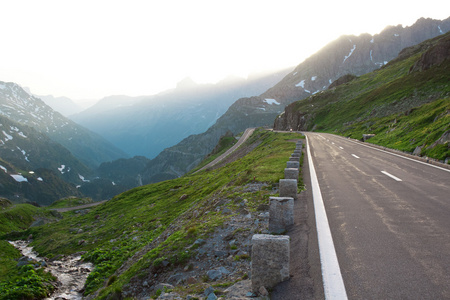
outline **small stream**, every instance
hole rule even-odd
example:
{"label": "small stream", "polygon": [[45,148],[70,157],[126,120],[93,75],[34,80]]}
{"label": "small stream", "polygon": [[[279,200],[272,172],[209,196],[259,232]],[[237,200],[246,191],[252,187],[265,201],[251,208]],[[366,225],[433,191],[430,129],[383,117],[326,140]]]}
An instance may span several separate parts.
{"label": "small stream", "polygon": [[44,300],[60,300],[64,299],[69,300],[81,300],[83,294],[79,292],[83,289],[86,280],[93,267],[93,263],[86,263],[81,261],[81,254],[76,254],[59,257],[53,260],[46,260],[38,256],[28,244],[28,242],[19,240],[20,241],[9,241],[10,244],[20,251],[21,251],[22,255],[39,262],[45,262],[46,266],[46,270],[51,272],[58,280],[58,284],[57,288],[53,294]]}

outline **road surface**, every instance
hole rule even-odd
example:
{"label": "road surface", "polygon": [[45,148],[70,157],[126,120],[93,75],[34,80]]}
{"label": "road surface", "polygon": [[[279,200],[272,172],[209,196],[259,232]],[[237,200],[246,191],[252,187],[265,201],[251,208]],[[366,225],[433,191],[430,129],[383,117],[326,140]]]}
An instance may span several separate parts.
{"label": "road surface", "polygon": [[[387,153],[344,138],[328,134],[306,133],[312,161],[316,171],[317,177],[341,275],[348,299],[450,299],[450,170],[433,166]],[[334,298],[333,283],[328,286],[324,276],[325,298]],[[325,270],[322,262],[322,272],[334,274],[335,270]],[[321,254],[330,250],[320,248]],[[324,223],[316,214],[317,222]]]}
{"label": "road surface", "polygon": [[83,209],[88,208],[102,204],[106,202],[108,200],[102,200],[104,201],[100,201],[91,203],[78,206],[70,207],[61,208],[53,209],[59,212],[67,212],[69,211]]}

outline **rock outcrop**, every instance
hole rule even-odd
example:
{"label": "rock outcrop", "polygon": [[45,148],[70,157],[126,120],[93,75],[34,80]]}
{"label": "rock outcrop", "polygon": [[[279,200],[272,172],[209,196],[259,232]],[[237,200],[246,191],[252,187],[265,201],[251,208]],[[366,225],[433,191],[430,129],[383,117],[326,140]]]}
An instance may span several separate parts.
{"label": "rock outcrop", "polygon": [[441,40],[439,43],[432,47],[424,53],[423,53],[421,57],[410,69],[410,73],[418,71],[423,71],[428,69],[435,65],[439,65],[447,59],[450,59],[450,36],[445,39]]}

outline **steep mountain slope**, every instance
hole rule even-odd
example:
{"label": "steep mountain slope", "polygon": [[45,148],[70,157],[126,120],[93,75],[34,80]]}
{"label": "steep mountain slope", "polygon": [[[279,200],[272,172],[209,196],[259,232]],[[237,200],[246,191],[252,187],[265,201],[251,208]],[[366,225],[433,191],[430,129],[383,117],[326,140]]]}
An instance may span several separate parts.
{"label": "steep mountain slope", "polygon": [[32,127],[48,136],[54,141],[59,143],[71,151],[71,153],[88,166],[93,167],[97,167],[101,162],[114,160],[123,157],[127,155],[116,148],[99,136],[80,126],[53,110],[40,99],[27,93],[18,85],[14,83],[6,83],[0,81],[0,115],[3,115],[16,122]]}
{"label": "steep mountain slope", "polygon": [[195,166],[202,158],[214,148],[220,137],[229,130],[235,134],[242,131],[247,127],[264,126],[272,126],[274,120],[283,110],[285,106],[297,100],[303,99],[324,90],[334,81],[346,74],[360,75],[374,70],[396,57],[403,48],[437,36],[450,30],[450,18],[442,21],[422,18],[410,27],[394,26],[389,26],[379,34],[372,36],[368,34],[363,34],[359,36],[343,36],[327,45],[318,52],[300,64],[277,84],[259,96],[239,99],[231,105],[227,112],[218,119],[216,123],[204,133],[188,137],[175,146],[166,149],[148,164],[144,182],[153,182],[179,176],[185,173]]}
{"label": "steep mountain slope", "polygon": [[198,84],[187,78],[180,82],[175,89],[166,91],[153,96],[142,96],[138,97],[116,96],[107,97],[101,100],[94,106],[81,113],[71,116],[72,120],[103,136],[117,147],[123,150],[132,156],[138,155],[153,158],[164,149],[174,145],[189,135],[203,132],[213,124],[228,108],[237,98],[260,93],[272,86],[292,69],[265,74],[253,75],[246,80],[235,77],[230,77],[215,84]]}
{"label": "steep mountain slope", "polygon": [[64,196],[81,195],[75,186],[83,182],[82,178],[89,175],[91,171],[78,160],[66,149],[59,144],[52,141],[45,135],[28,126],[14,122],[0,114],[0,191],[0,196],[10,199],[16,202],[33,201],[43,205],[48,205]]}
{"label": "steep mountain slope", "polygon": [[47,95],[43,96],[39,95],[35,95],[36,97],[41,99],[42,100],[49,106],[54,110],[60,113],[64,116],[67,117],[69,116],[80,112],[84,109],[69,98],[65,97],[55,97],[52,95]]}
{"label": "steep mountain slope", "polygon": [[373,35],[365,34],[358,36],[343,36],[327,45],[296,68],[279,83],[262,95],[264,97],[271,97],[286,103],[290,103],[295,100],[300,100],[325,89],[335,80],[346,74],[362,75],[379,68],[398,56],[402,49],[415,45],[425,40],[432,38],[450,31],[450,18],[441,21],[421,18],[410,27],[394,26],[388,26],[381,33]]}
{"label": "steep mountain slope", "polygon": [[398,57],[380,69],[362,76],[333,85],[330,89],[294,103],[286,107],[285,112],[275,120],[274,129],[281,130],[317,130],[335,132],[361,140],[364,134],[376,134],[370,142],[420,155],[424,155],[442,160],[450,159],[450,84],[450,32],[417,45],[404,49]]}

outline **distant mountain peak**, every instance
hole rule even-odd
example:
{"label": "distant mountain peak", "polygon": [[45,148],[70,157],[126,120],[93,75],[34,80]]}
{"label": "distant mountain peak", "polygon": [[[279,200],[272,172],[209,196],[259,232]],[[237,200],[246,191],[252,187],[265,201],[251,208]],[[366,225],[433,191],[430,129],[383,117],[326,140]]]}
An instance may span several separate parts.
{"label": "distant mountain peak", "polygon": [[179,89],[185,89],[192,88],[198,85],[192,78],[188,77],[187,77],[178,82],[176,88]]}

